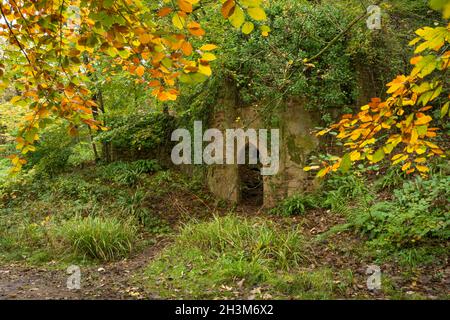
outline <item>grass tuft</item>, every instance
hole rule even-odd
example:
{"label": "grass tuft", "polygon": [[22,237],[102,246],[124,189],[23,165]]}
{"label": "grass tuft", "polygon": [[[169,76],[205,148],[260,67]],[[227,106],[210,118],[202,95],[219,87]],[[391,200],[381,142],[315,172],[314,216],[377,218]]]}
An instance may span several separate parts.
{"label": "grass tuft", "polygon": [[134,244],[136,240],[136,228],[132,223],[121,221],[115,218],[88,217],[84,218],[76,217],[65,222],[58,227],[57,234],[77,255],[81,255],[85,257],[106,261],[116,260],[125,257],[131,253]]}

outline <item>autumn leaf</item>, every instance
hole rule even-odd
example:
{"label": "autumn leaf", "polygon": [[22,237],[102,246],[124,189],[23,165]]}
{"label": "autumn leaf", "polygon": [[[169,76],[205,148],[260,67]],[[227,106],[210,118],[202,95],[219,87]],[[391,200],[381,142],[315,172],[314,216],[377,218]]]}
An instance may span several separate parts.
{"label": "autumn leaf", "polygon": [[145,69],[143,66],[140,66],[136,68],[136,74],[141,77],[144,75]]}
{"label": "autumn leaf", "polygon": [[267,17],[265,11],[260,7],[250,7],[252,8],[248,8],[248,13],[250,17],[257,21],[262,21],[267,20]]}
{"label": "autumn leaf", "polygon": [[191,13],[192,11],[192,5],[189,1],[185,0],[178,0],[178,5],[181,10],[187,13]]}
{"label": "autumn leaf", "polygon": [[216,45],[211,44],[207,44],[202,46],[198,49],[200,50],[203,51],[210,51],[214,50],[218,48]]}
{"label": "autumn leaf", "polygon": [[222,6],[222,7],[221,11],[224,18],[226,19],[230,17],[234,12],[236,5],[234,0],[227,0]]}

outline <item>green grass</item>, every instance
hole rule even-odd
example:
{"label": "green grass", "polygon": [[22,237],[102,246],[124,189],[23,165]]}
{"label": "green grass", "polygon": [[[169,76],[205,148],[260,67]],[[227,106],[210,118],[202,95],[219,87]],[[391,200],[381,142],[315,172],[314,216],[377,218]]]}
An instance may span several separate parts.
{"label": "green grass", "polygon": [[306,212],[308,210],[321,207],[321,203],[323,200],[320,194],[296,194],[292,196],[285,199],[276,207],[271,210],[270,209],[270,213],[285,216],[285,217],[297,215],[304,215]]}
{"label": "green grass", "polygon": [[297,299],[330,299],[334,296],[335,285],[333,282],[333,275],[332,270],[325,268],[312,271],[303,271],[276,278],[272,281],[275,289],[285,295]]}
{"label": "green grass", "polygon": [[[139,237],[138,248],[133,245],[133,249],[139,249],[141,244],[154,241],[154,236],[171,232],[168,222],[159,213],[152,209],[154,204],[165,200],[155,196],[156,191],[166,194],[175,184],[180,189],[184,188],[185,183],[175,175],[165,174],[174,181],[169,185],[157,184],[160,179],[159,175],[150,175],[151,171],[159,168],[154,161],[138,161],[126,164],[120,163],[121,168],[135,166],[140,170],[143,185],[137,186],[120,185],[110,182],[110,176],[105,176],[106,169],[115,166],[109,165],[72,170],[50,177],[37,176],[35,170],[25,171],[13,177],[6,177],[7,182],[0,185],[0,260],[11,261],[25,261],[32,264],[42,264],[52,261],[71,261],[110,260],[127,256],[131,250],[130,245],[134,240],[132,236]],[[9,168],[4,160],[0,161],[0,175]],[[87,219],[80,219],[81,215]]]}
{"label": "green grass", "polygon": [[[222,216],[206,222],[190,222],[183,227],[172,246],[164,250],[147,268],[145,273],[148,289],[165,298],[189,298],[198,299],[220,297],[246,298],[256,294],[256,298],[272,297],[276,298],[292,296],[301,299],[317,298],[326,299],[333,297],[336,289],[331,271],[327,269],[307,271],[302,266],[309,265],[306,255],[308,255],[308,246],[297,230],[285,230],[271,221],[255,218],[241,218],[234,215]],[[270,293],[270,297],[264,294]]]}
{"label": "green grass", "polygon": [[116,260],[127,256],[132,252],[133,246],[136,241],[136,236],[137,228],[131,223],[127,221],[120,221],[115,218],[87,217],[85,218],[76,217],[65,222],[58,227],[56,234],[74,253],[81,256],[104,261]]}
{"label": "green grass", "polygon": [[275,267],[285,269],[295,266],[302,261],[304,257],[302,241],[299,232],[295,231],[284,232],[280,232],[273,222],[256,219],[248,219],[232,215],[220,218],[216,216],[212,221],[203,223],[192,222],[185,225],[178,239],[180,243],[189,247],[196,247],[210,254],[214,258],[229,254],[237,258],[252,261],[259,261],[274,264]]}

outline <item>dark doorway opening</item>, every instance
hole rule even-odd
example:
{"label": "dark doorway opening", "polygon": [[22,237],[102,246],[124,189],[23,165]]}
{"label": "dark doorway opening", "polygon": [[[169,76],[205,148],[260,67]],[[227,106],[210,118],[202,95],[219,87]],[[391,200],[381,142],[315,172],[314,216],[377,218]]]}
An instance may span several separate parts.
{"label": "dark doorway opening", "polygon": [[259,152],[256,148],[257,164],[249,164],[250,145],[249,147],[248,143],[245,148],[245,163],[238,166],[239,173],[240,191],[240,203],[244,205],[257,206],[263,205],[263,198],[264,194],[263,183],[263,178],[261,174],[261,164],[259,160]]}

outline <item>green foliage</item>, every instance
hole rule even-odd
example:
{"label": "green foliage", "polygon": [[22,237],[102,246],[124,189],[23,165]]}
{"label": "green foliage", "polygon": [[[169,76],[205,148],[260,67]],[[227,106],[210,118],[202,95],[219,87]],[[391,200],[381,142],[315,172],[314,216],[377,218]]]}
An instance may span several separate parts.
{"label": "green foliage", "polygon": [[[53,247],[49,228],[43,224],[33,222],[29,217],[24,217],[22,216],[20,221],[12,221],[8,224],[3,217],[0,221],[0,231],[3,235],[0,239],[0,258],[6,258],[14,260],[26,260],[37,263],[44,261],[49,261]],[[8,218],[11,220],[19,219],[19,217],[10,217]]]}
{"label": "green foliage", "polygon": [[313,57],[317,53],[358,15],[364,11],[359,0],[313,2],[293,0],[277,0],[267,4],[266,12],[270,20],[271,33],[269,37],[261,37],[256,33],[248,35],[226,28],[220,19],[212,19],[208,22],[213,33],[208,34],[209,42],[218,44],[220,48],[218,59],[221,68],[208,81],[192,90],[185,88],[177,107],[180,114],[199,118],[198,110],[210,110],[221,97],[220,90],[227,86],[237,90],[238,95],[236,102],[243,105],[258,104],[258,110],[269,125],[276,122],[277,112],[283,105],[282,101],[290,97],[300,97],[306,99],[308,108],[321,111],[321,117],[327,123],[331,123],[336,115],[332,109],[344,113],[348,113],[361,95],[367,95],[367,87],[371,88],[371,94],[384,92],[386,81],[403,70],[407,64],[409,53],[405,51],[411,29],[419,27],[430,20],[427,5],[423,3],[404,1],[383,6],[383,29],[375,32],[369,31],[363,20],[315,61],[311,65],[305,66],[301,60]]}
{"label": "green foliage", "polygon": [[216,217],[213,221],[200,224],[190,223],[185,225],[179,237],[180,242],[187,246],[193,246],[206,251],[210,252],[211,256],[216,257],[220,256],[225,253],[233,255],[238,259],[253,260],[267,260],[268,263],[274,263],[276,267],[287,269],[295,265],[302,260],[301,245],[301,239],[298,233],[292,232],[277,234],[277,230],[275,226],[268,222],[256,221],[251,221],[231,215],[221,218]]}
{"label": "green foliage", "polygon": [[86,163],[93,162],[95,159],[95,155],[93,151],[92,146],[90,143],[83,141],[73,147],[72,151],[67,161],[68,166],[80,166]]}
{"label": "green foliage", "polygon": [[304,260],[304,254],[305,246],[298,232],[282,230],[274,224],[268,221],[257,219],[246,219],[231,215],[220,218],[216,217],[211,221],[199,223],[194,220],[183,227],[180,234],[176,237],[174,245],[167,249],[154,261],[150,264],[146,272],[149,287],[159,283],[158,290],[164,296],[170,296],[174,288],[181,290],[181,295],[196,298],[217,296],[217,291],[210,291],[210,287],[229,284],[240,279],[245,279],[245,286],[259,284],[273,277],[277,277],[277,273],[282,270],[291,270]]}
{"label": "green foliage", "polygon": [[99,175],[106,181],[114,182],[120,185],[134,186],[138,183],[141,176],[146,173],[152,173],[158,171],[162,169],[156,160],[139,160],[132,162],[122,162],[120,161],[111,163],[101,167],[99,171]]}
{"label": "green foliage", "polygon": [[66,169],[68,160],[72,152],[72,149],[75,143],[73,139],[66,132],[67,129],[62,126],[54,126],[47,129],[40,140],[38,147],[35,152],[29,154],[28,159],[27,167],[30,168],[34,167],[38,174],[42,176],[48,176],[52,177]]}
{"label": "green foliage", "polygon": [[175,119],[171,116],[161,112],[150,113],[137,110],[130,114],[119,114],[112,117],[108,118],[108,124],[110,129],[99,134],[96,138],[98,141],[110,143],[117,149],[125,149],[129,152],[133,151],[153,151],[171,144],[170,139],[171,133],[176,126]]}
{"label": "green foliage", "polygon": [[6,181],[8,177],[10,168],[10,163],[9,159],[4,158],[0,158],[0,185],[3,185]]}
{"label": "green foliage", "polygon": [[142,190],[137,190],[130,195],[126,194],[120,197],[117,201],[119,207],[121,211],[121,215],[127,218],[131,217],[141,225],[148,231],[152,233],[161,234],[169,232],[170,228],[165,221],[161,220],[152,210],[147,207],[146,198],[148,198],[149,194]]}
{"label": "green foliage", "polygon": [[348,212],[352,206],[366,205],[373,197],[366,181],[362,177],[351,174],[352,175],[334,175],[325,181],[323,188],[324,199],[323,206],[329,208],[333,211],[339,213],[348,213]]}
{"label": "green foliage", "polygon": [[406,174],[397,167],[389,167],[383,175],[376,181],[374,186],[377,191],[389,190],[393,190],[394,188],[401,187],[406,178]]}
{"label": "green foliage", "polygon": [[[336,26],[334,18],[342,28],[351,20],[351,15],[338,9],[332,4],[324,4],[319,6],[305,1],[277,1],[271,3],[266,10],[272,20],[271,25],[272,32],[269,38],[262,38],[255,34],[249,36],[243,41],[243,36],[236,32],[227,34],[227,38],[222,40],[223,56],[226,77],[231,77],[235,82],[242,100],[245,104],[269,100],[271,109],[275,108],[277,100],[292,96],[307,98],[311,107],[318,109],[323,109],[350,104],[355,94],[355,79],[349,56],[344,54],[346,46],[345,41],[340,41],[322,56],[320,60],[315,63],[315,67],[305,69],[301,61],[310,57],[321,50],[336,34]],[[333,19],[323,18],[333,16]]]}
{"label": "green foliage", "polygon": [[96,185],[92,184],[81,177],[76,175],[70,175],[66,176],[60,176],[55,179],[51,184],[50,190],[51,194],[46,196],[58,195],[65,198],[74,199],[86,202],[93,198],[96,198],[96,195],[99,195],[98,189]]}
{"label": "green foliage", "polygon": [[321,198],[319,194],[313,194],[305,193],[303,194],[296,194],[285,199],[276,207],[270,211],[273,214],[278,214],[284,216],[303,215],[306,211],[312,209],[321,207]]}
{"label": "green foliage", "polygon": [[368,210],[361,212],[354,212],[351,218],[351,223],[364,234],[368,235],[374,245],[381,245],[390,244],[398,246],[409,246],[434,239],[441,239],[445,240],[450,238],[450,216],[448,211],[450,198],[450,178],[443,176],[434,176],[429,180],[425,180],[418,178],[412,181],[405,182],[402,188],[394,190],[393,199],[389,201],[375,202]]}
{"label": "green foliage", "polygon": [[104,261],[110,261],[125,257],[131,253],[135,242],[137,240],[136,227],[130,222],[124,221],[120,221],[115,218],[87,217],[86,218],[76,217],[59,226],[57,233],[64,243],[67,243],[76,254],[81,256]]}
{"label": "green foliage", "polygon": [[[136,237],[140,233],[149,241],[156,235],[168,233],[172,230],[165,219],[161,218],[161,212],[152,209],[156,202],[164,201],[163,197],[153,197],[160,192],[168,192],[177,188],[181,190],[189,185],[194,185],[192,180],[183,181],[182,176],[165,174],[166,178],[170,176],[171,184],[166,185],[161,177],[149,176],[141,181],[143,189],[136,190],[132,186],[110,183],[110,177],[120,173],[114,171],[111,175],[103,176],[108,169],[114,168],[114,164],[91,166],[59,174],[54,178],[37,175],[35,170],[24,171],[13,177],[8,177],[7,183],[0,184],[0,259],[13,260],[25,260],[31,263],[41,263],[56,260],[72,261],[84,258],[84,253],[76,252],[71,241],[61,234],[79,222],[84,229],[79,231],[79,235],[73,235],[73,242],[79,236],[81,245],[89,246],[89,240],[93,243],[98,240],[92,239],[97,231],[107,233],[109,227],[113,232],[123,224],[126,232],[132,226]],[[159,169],[159,165],[153,160],[141,160],[135,162],[118,164],[126,169],[132,167],[142,172],[150,172]],[[114,240],[112,235],[107,236],[99,234],[98,236],[106,241]],[[100,220],[94,220],[91,227],[88,223],[94,218]],[[100,244],[98,250],[107,250]],[[113,219],[114,223],[110,222],[109,218]],[[89,220],[82,220],[81,216]],[[107,223],[102,223],[105,218]]]}

